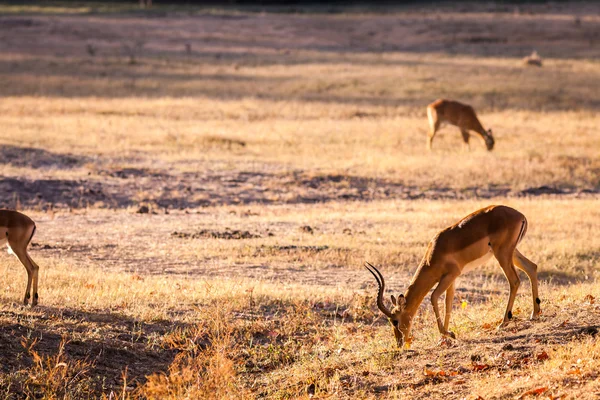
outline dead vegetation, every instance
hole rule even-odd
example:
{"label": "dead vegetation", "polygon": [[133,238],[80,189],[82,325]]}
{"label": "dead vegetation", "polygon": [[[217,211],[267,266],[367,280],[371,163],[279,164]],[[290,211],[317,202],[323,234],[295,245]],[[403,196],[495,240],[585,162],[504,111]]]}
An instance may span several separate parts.
{"label": "dead vegetation", "polygon": [[[598,122],[597,3],[522,6],[445,4],[435,11],[413,5],[399,12],[339,13],[262,13],[152,7],[116,15],[120,6],[1,5],[0,106],[0,206],[20,209],[33,217],[38,228],[31,252],[40,265],[40,306],[31,310],[13,302],[20,296],[23,270],[15,259],[3,256],[0,287],[0,397],[12,398],[444,398],[593,398],[599,391],[598,299],[600,170]],[[530,304],[527,283],[521,286],[514,309],[515,321],[504,331],[495,330],[506,302],[505,279],[492,263],[460,280],[451,327],[459,339],[440,341],[430,307],[423,303],[412,327],[419,343],[409,350],[396,351],[388,326],[375,307],[372,278],[361,267],[366,259],[381,268],[389,280],[389,294],[403,292],[433,233],[472,211],[495,202],[510,205],[526,213],[530,226],[521,250],[540,266],[541,322],[527,321]],[[426,105],[440,96],[472,103],[485,124],[493,127],[497,145],[490,154],[475,144],[470,152],[461,151],[459,133],[447,129],[436,137],[436,153],[426,154]],[[544,54],[544,69],[523,68],[519,57],[532,47]]]}

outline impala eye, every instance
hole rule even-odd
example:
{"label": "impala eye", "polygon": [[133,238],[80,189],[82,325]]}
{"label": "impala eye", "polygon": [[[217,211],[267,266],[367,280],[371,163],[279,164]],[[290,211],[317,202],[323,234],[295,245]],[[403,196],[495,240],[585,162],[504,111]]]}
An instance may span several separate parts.
{"label": "impala eye", "polygon": [[393,320],[390,322],[394,325],[393,326],[397,327],[398,325],[398,321],[394,320]]}

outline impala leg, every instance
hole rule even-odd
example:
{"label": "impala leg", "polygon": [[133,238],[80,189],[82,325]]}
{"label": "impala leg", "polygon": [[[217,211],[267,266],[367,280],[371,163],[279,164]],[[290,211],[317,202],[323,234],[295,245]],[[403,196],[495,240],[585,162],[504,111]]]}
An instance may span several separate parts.
{"label": "impala leg", "polygon": [[38,303],[38,285],[39,267],[32,259],[27,253],[26,255],[27,257],[33,267],[32,274],[33,275],[32,280],[32,291],[33,293],[32,306],[36,306]]}
{"label": "impala leg", "polygon": [[428,119],[430,127],[428,134],[427,148],[430,150],[432,149],[432,142],[434,137],[436,133],[439,129],[441,122],[437,117],[437,113],[436,111],[432,109],[428,109]]}
{"label": "impala leg", "polygon": [[12,250],[23,265],[27,269],[28,280],[27,287],[24,299],[24,305],[27,305],[31,296],[31,291],[32,283],[35,277],[34,299],[32,301],[32,306],[37,305],[37,282],[38,268],[36,264],[32,264],[27,254],[26,250],[15,248],[11,246]]}
{"label": "impala leg", "polygon": [[432,143],[436,133],[439,128],[439,124],[436,123],[436,127],[431,129],[428,135],[427,149],[430,150],[432,150]]}
{"label": "impala leg", "polygon": [[441,294],[448,290],[453,283],[457,276],[453,274],[449,274],[443,276],[438,285],[431,295],[431,301],[434,311],[438,328],[442,336],[449,336],[455,339],[455,334],[446,330],[445,328],[440,315],[438,303],[439,298]]}
{"label": "impala leg", "polygon": [[525,272],[530,280],[533,300],[533,311],[531,315],[531,319],[538,319],[541,312],[540,301],[538,294],[538,286],[537,269],[537,265],[528,259],[517,250],[519,249],[515,249],[513,256],[513,261],[516,267],[517,267]]}
{"label": "impala leg", "polygon": [[455,281],[453,281],[446,291],[445,304],[445,311],[444,330],[448,332],[449,325],[452,309],[452,305],[455,292]]}
{"label": "impala leg", "polygon": [[[499,328],[504,326],[512,317],[512,310],[518,288],[520,284],[520,280],[518,275],[512,263],[512,256],[507,257],[503,256],[497,257],[499,255],[495,254],[506,277],[509,283],[510,290],[508,302],[503,321],[500,325]],[[505,252],[500,254],[506,254]],[[511,252],[507,254],[513,254]]]}
{"label": "impala leg", "polygon": [[470,135],[468,131],[464,129],[460,129],[462,136],[465,148],[470,151],[470,145],[469,143]]}

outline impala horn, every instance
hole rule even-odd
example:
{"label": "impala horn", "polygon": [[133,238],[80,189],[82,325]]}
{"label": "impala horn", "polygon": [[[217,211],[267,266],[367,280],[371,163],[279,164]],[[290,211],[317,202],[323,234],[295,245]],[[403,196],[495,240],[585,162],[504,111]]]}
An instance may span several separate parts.
{"label": "impala horn", "polygon": [[378,288],[377,305],[381,312],[387,316],[388,318],[392,318],[393,314],[385,306],[383,302],[383,294],[385,286],[384,278],[380,272],[374,266],[367,262],[365,262],[365,267],[375,278],[378,284]]}

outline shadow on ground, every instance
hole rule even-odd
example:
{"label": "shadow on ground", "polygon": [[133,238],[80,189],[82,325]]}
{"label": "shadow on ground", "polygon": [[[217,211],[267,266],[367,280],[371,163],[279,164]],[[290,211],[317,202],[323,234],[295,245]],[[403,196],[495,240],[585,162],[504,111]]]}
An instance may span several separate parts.
{"label": "shadow on ground", "polygon": [[70,169],[78,167],[90,161],[89,157],[81,156],[76,156],[69,154],[60,154],[37,148],[12,146],[13,145],[0,145],[0,164],[8,164],[17,167],[25,167],[35,169],[47,168],[48,169]]}
{"label": "shadow on ground", "polygon": [[118,313],[86,312],[85,311],[38,306],[33,314],[26,317],[27,323],[21,322],[24,317],[22,312],[0,311],[0,346],[3,350],[0,354],[0,371],[9,374],[33,366],[34,359],[21,342],[35,343],[33,348],[41,357],[57,355],[61,341],[66,340],[64,351],[66,358],[71,361],[82,360],[89,362],[92,366],[87,375],[92,378],[98,390],[111,390],[118,391],[123,386],[123,373],[127,367],[127,381],[134,383],[143,383],[148,375],[159,372],[165,372],[178,351],[166,349],[153,343],[153,336],[162,336],[176,329],[188,326],[171,321],[139,321]]}
{"label": "shadow on ground", "polygon": [[582,196],[600,193],[600,188],[578,189],[543,186],[521,190],[514,190],[507,186],[490,185],[486,187],[470,187],[458,189],[440,186],[420,187],[391,180],[344,175],[323,175],[315,176],[302,171],[283,173],[273,173],[238,171],[219,172],[210,170],[172,175],[165,171],[131,168],[116,170],[86,179],[41,179],[0,177],[0,206],[14,208],[16,199],[24,208],[44,208],[51,204],[56,208],[78,208],[95,207],[117,209],[146,204],[151,205],[156,212],[165,209],[182,209],[228,205],[259,204],[307,204],[337,201],[367,201],[387,199],[437,199],[489,199],[497,197],[534,197],[540,195],[567,196]]}

